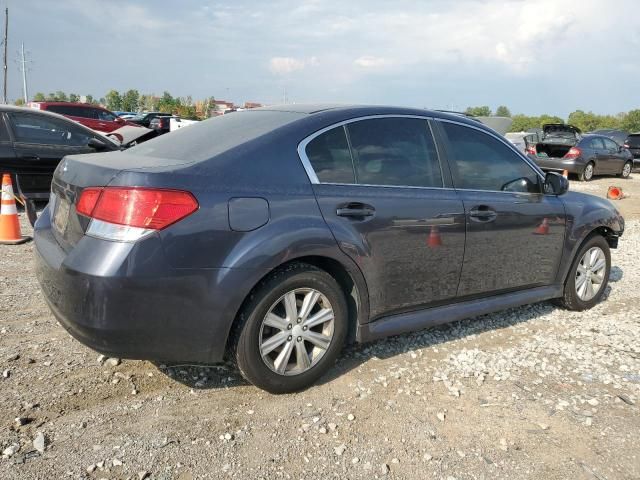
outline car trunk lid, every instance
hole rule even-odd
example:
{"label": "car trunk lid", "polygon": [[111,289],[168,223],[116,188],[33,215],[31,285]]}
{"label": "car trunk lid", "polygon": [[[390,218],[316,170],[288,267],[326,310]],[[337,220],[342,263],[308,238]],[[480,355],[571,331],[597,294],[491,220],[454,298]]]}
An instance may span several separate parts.
{"label": "car trunk lid", "polygon": [[71,248],[82,238],[89,224],[89,219],[77,213],[76,208],[77,202],[83,190],[88,187],[98,187],[107,186],[120,173],[126,170],[143,170],[147,169],[179,167],[192,162],[135,155],[124,152],[108,152],[97,154],[68,156],[63,159],[55,170],[52,182],[49,209],[54,237],[66,252]]}

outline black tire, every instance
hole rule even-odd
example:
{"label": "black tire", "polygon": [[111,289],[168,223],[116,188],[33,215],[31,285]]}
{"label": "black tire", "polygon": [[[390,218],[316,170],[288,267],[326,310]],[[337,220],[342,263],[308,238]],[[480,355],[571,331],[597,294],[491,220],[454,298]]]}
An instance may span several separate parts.
{"label": "black tire", "polygon": [[[593,162],[589,162],[585,167],[581,173],[579,175],[579,180],[582,181],[589,181],[593,179],[595,166]],[[589,166],[591,170],[589,174]]]}
{"label": "black tire", "polygon": [[[239,370],[246,380],[258,387],[274,394],[290,393],[302,390],[310,386],[331,368],[341,351],[347,337],[348,325],[348,309],[344,294],[335,279],[325,271],[311,265],[302,263],[295,263],[273,273],[256,288],[240,312],[232,346],[232,352]],[[289,291],[306,288],[314,289],[324,295],[331,305],[334,317],[333,324],[333,335],[328,347],[317,363],[302,373],[291,375],[280,374],[271,369],[262,358],[259,345],[263,320],[274,304]]]}
{"label": "black tire", "polygon": [[[608,283],[611,266],[610,248],[605,238],[598,234],[593,234],[586,239],[578,251],[574,259],[565,283],[563,295],[556,303],[569,310],[580,311],[589,309],[596,305],[601,299],[606,289]],[[593,247],[597,247],[601,249],[604,254],[606,261],[606,265],[602,283],[594,297],[587,301],[582,300],[578,295],[576,288],[576,279],[578,267],[582,258],[587,251]]]}
{"label": "black tire", "polygon": [[633,161],[627,161],[624,165],[622,170],[619,176],[624,179],[628,179],[633,169]]}

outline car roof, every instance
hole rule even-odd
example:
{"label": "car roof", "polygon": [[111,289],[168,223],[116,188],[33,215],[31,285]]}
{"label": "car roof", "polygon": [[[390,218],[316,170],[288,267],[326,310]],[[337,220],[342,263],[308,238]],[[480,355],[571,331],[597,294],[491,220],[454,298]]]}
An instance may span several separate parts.
{"label": "car roof", "polygon": [[76,102],[52,101],[36,101],[29,103],[42,105],[47,106],[55,106],[88,107],[101,109],[105,109],[98,105],[86,103]]}

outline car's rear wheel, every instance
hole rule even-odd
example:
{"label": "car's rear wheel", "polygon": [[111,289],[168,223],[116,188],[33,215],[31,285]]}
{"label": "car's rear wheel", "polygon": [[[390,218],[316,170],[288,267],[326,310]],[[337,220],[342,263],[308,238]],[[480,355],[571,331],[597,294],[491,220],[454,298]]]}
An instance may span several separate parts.
{"label": "car's rear wheel", "polygon": [[251,296],[240,314],[236,335],[234,352],[237,364],[244,377],[253,384],[271,393],[287,393],[301,390],[313,384],[333,365],[345,342],[348,324],[348,311],[345,297],[338,283],[326,272],[308,264],[294,264],[276,272],[264,281]]}
{"label": "car's rear wheel", "polygon": [[589,181],[593,178],[594,172],[594,166],[593,162],[589,162],[585,167],[583,171],[580,173],[579,177],[580,181]]}
{"label": "car's rear wheel", "polygon": [[560,300],[560,304],[570,310],[579,311],[589,309],[598,303],[605,292],[609,277],[611,265],[610,250],[607,241],[600,235],[596,234],[588,238],[580,248],[575,258],[565,283],[563,296]]}
{"label": "car's rear wheel", "polygon": [[621,177],[625,179],[629,177],[631,173],[633,166],[633,162],[631,161],[627,161],[624,165],[622,170],[620,174]]}

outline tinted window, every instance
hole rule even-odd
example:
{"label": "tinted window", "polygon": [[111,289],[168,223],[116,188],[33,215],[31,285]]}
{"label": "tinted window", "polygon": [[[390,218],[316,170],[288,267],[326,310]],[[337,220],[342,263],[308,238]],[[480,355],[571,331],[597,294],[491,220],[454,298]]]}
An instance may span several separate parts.
{"label": "tinted window", "polygon": [[441,123],[448,140],[450,163],[456,177],[456,187],[466,189],[496,191],[507,191],[540,193],[539,178],[535,171],[518,155],[509,147],[489,134],[467,127],[446,122]]}
{"label": "tinted window", "polygon": [[357,184],[406,186],[443,187],[441,171],[433,139],[427,121],[407,118],[383,118],[353,122],[347,125],[353,156]]}
{"label": "tinted window", "polygon": [[601,138],[591,138],[589,142],[589,147],[593,149],[600,150],[604,149],[604,146]]}
{"label": "tinted window", "polygon": [[18,113],[9,113],[15,135],[17,142],[56,145],[69,146],[86,146],[92,135],[69,122],[37,115]]}
{"label": "tinted window", "polygon": [[327,183],[355,183],[355,179],[352,161],[345,133],[344,127],[340,126],[330,130],[318,136],[309,143],[306,148],[306,154],[320,182]]}
{"label": "tinted window", "polygon": [[74,108],[69,106],[61,105],[52,105],[47,107],[47,110],[56,113],[63,115],[76,116],[80,116],[78,111]]}
{"label": "tinted window", "polygon": [[605,145],[605,148],[609,150],[618,150],[618,146],[613,140],[606,138],[604,138],[602,139]]}
{"label": "tinted window", "polygon": [[108,111],[95,109],[96,112],[98,116],[98,119],[104,121],[115,121],[116,117],[115,115],[109,112]]}

